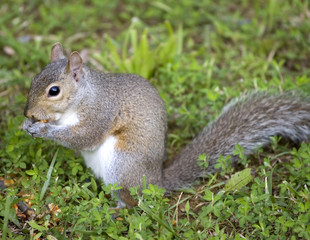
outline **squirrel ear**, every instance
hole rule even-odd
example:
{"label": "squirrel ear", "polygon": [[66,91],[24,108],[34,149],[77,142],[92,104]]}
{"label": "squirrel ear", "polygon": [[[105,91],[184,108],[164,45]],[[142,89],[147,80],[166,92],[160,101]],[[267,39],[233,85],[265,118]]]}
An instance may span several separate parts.
{"label": "squirrel ear", "polygon": [[71,72],[74,79],[77,81],[79,80],[79,76],[82,71],[83,60],[79,53],[75,51],[71,53],[67,68],[68,72]]}
{"label": "squirrel ear", "polygon": [[66,58],[65,57],[63,53],[62,45],[58,42],[56,43],[52,46],[51,53],[51,60],[52,62],[57,60],[60,59]]}

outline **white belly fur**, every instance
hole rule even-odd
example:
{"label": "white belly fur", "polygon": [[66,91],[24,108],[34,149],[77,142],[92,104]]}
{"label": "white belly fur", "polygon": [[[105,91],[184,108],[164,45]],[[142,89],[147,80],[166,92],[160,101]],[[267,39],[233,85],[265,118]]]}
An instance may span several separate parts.
{"label": "white belly fur", "polygon": [[112,136],[108,136],[102,145],[92,151],[82,151],[81,153],[84,158],[87,167],[91,168],[97,178],[101,178],[107,186],[109,183],[113,184],[117,183],[117,180],[115,175],[116,157],[115,145],[117,141],[116,137]]}

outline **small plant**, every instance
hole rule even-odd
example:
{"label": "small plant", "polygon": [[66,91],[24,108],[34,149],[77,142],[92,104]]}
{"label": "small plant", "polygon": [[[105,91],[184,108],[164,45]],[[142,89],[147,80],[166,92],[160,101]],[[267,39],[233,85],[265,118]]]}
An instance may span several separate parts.
{"label": "small plant", "polygon": [[233,153],[234,156],[238,156],[238,163],[240,163],[245,167],[249,166],[248,165],[248,161],[249,162],[247,158],[244,154],[245,149],[241,146],[238,144],[236,144]]}
{"label": "small plant", "polygon": [[232,156],[228,155],[224,157],[221,154],[218,159],[215,161],[217,162],[214,166],[215,169],[220,169],[221,171],[221,175],[225,175],[226,173],[230,173],[232,170],[232,166],[231,157]]}
{"label": "small plant", "polygon": [[[107,36],[107,44],[109,52],[108,59],[103,58],[98,55],[97,57],[104,65],[108,65],[108,68],[116,69],[113,71],[128,73],[135,73],[149,79],[155,75],[155,72],[160,66],[165,65],[172,61],[176,55],[180,55],[182,51],[183,34],[181,26],[175,35],[169,22],[164,23],[167,29],[169,34],[166,40],[160,42],[156,48],[151,49],[149,37],[155,37],[150,34],[147,29],[144,29],[139,39],[138,32],[137,27],[139,24],[139,20],[135,18],[125,35],[122,45],[120,47],[111,37]],[[159,39],[155,40],[159,42]],[[111,61],[113,65],[109,62]]]}

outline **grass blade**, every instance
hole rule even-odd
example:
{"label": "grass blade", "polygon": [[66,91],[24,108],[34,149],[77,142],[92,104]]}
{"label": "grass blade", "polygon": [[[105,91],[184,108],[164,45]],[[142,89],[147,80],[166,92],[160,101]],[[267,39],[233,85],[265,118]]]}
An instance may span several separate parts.
{"label": "grass blade", "polygon": [[40,201],[42,200],[49,185],[50,180],[53,168],[54,168],[54,166],[58,153],[59,149],[58,148],[53,158],[47,174],[47,179],[44,184],[40,195]]}
{"label": "grass blade", "polygon": [[140,208],[147,213],[150,217],[156,221],[162,226],[168,230],[170,232],[176,237],[180,239],[182,239],[180,235],[178,235],[170,225],[164,221],[156,214],[147,206],[142,202],[140,202],[139,205]]}
{"label": "grass blade", "polygon": [[9,195],[7,195],[5,204],[5,208],[3,224],[2,229],[2,240],[8,239],[6,238],[6,234],[8,229],[8,224],[10,209],[11,205],[10,207],[12,201],[12,197]]}

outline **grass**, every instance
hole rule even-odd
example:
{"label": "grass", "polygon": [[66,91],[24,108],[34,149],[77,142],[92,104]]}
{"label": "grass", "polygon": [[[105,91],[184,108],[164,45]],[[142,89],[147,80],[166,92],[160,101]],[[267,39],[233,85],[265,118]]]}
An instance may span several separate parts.
{"label": "grass", "polygon": [[[294,0],[290,1],[270,0],[210,1],[170,0],[162,1],[130,0],[116,1],[86,0],[66,1],[17,1],[2,0],[0,7],[0,175],[8,187],[0,194],[0,229],[2,239],[208,239],[310,239],[310,161],[309,145],[293,146],[278,144],[279,139],[274,138],[271,147],[258,152],[246,160],[238,146],[235,152],[241,156],[243,165],[235,167],[229,165],[229,159],[220,159],[217,166],[225,168],[217,174],[207,177],[196,186],[168,197],[156,185],[145,188],[141,197],[137,195],[138,189],[132,189],[132,193],[141,203],[135,208],[121,210],[118,218],[112,219],[116,198],[110,194],[118,186],[104,186],[102,182],[95,180],[79,155],[52,142],[31,138],[18,128],[24,120],[23,110],[32,77],[48,63],[51,44],[61,41],[68,54],[72,50],[89,50],[89,65],[106,72],[125,72],[136,73],[148,78],[156,87],[166,104],[169,116],[169,132],[168,153],[171,158],[205,125],[219,115],[223,106],[234,97],[254,90],[274,92],[292,90],[310,93],[310,20],[310,7],[308,1]],[[19,200],[25,200],[37,216],[33,219],[12,208]],[[208,156],[201,156],[201,162],[205,161]]]}

